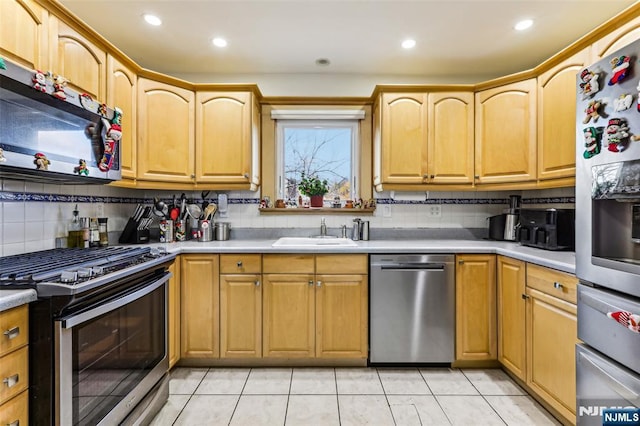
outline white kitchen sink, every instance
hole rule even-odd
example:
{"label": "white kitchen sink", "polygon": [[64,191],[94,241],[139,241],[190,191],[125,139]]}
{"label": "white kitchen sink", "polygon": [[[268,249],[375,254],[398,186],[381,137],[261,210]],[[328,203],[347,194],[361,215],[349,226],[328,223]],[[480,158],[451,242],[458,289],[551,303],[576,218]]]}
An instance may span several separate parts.
{"label": "white kitchen sink", "polygon": [[328,237],[282,237],[272,244],[272,247],[357,247],[356,243],[350,239],[346,238]]}

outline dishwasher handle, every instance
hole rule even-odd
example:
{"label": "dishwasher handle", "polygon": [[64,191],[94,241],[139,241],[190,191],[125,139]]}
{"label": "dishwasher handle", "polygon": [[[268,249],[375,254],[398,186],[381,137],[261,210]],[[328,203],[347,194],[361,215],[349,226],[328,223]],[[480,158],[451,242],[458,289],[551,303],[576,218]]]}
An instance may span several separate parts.
{"label": "dishwasher handle", "polygon": [[427,270],[436,272],[445,270],[445,264],[441,263],[396,263],[394,264],[386,264],[380,266],[382,270]]}

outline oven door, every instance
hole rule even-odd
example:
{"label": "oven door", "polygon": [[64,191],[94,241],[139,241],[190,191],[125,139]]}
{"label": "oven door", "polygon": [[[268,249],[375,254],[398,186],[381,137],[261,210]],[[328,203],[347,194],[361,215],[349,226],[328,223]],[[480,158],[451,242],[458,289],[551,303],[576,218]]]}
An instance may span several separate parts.
{"label": "oven door", "polygon": [[160,276],[156,275],[140,282],[122,294],[102,303],[91,306],[54,321],[55,349],[55,391],[56,405],[55,424],[60,425],[81,425],[116,424],[123,420],[166,373],[168,369],[166,342],[166,284],[171,274],[167,272]]}

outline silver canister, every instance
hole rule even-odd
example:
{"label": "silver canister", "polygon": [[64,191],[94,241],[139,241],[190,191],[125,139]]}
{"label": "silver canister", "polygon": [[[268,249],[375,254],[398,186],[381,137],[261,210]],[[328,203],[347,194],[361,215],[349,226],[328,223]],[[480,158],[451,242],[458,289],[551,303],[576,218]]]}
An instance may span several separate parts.
{"label": "silver canister", "polygon": [[209,220],[200,220],[198,224],[199,224],[199,228],[198,235],[199,233],[198,241],[203,242],[205,242],[212,241],[213,237],[213,230],[211,224]]}
{"label": "silver canister", "polygon": [[361,240],[366,241],[370,240],[369,239],[369,221],[362,221],[361,224],[361,233],[360,231]]}
{"label": "silver canister", "polygon": [[165,220],[161,220],[159,226],[159,234],[160,242],[166,243],[170,243],[174,242],[174,225],[172,220],[167,219]]}
{"label": "silver canister", "polygon": [[222,222],[217,222],[215,225],[215,230],[216,240],[223,241],[228,240],[230,237],[230,223]]}

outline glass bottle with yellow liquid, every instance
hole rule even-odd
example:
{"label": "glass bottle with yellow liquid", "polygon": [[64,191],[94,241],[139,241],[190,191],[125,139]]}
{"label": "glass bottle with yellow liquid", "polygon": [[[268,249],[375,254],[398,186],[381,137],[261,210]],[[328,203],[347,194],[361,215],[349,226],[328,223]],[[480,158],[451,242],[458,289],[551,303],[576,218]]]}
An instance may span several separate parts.
{"label": "glass bottle with yellow liquid", "polygon": [[69,224],[68,228],[67,247],[72,248],[80,247],[80,248],[84,247],[84,234],[80,220],[79,214],[77,203],[73,212],[73,216]]}

